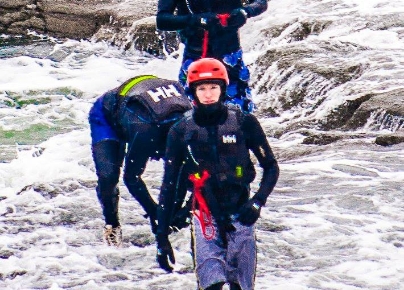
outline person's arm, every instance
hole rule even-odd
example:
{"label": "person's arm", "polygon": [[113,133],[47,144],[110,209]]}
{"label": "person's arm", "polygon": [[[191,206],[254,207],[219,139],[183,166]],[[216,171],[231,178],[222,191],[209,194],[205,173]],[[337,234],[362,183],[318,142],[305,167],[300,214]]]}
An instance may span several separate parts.
{"label": "person's arm", "polygon": [[189,23],[191,15],[175,15],[174,12],[177,7],[177,0],[158,0],[158,6],[156,20],[156,25],[158,30],[173,31],[180,30],[186,28]]}
{"label": "person's arm", "polygon": [[254,1],[253,1],[249,4],[244,5],[243,8],[247,13],[247,16],[248,18],[257,16],[261,14],[267,10],[268,6],[267,0],[256,0]]}
{"label": "person's arm", "polygon": [[170,129],[167,140],[167,145],[164,169],[164,176],[160,194],[159,196],[158,217],[158,227],[157,234],[168,234],[169,232],[170,221],[172,216],[176,199],[177,186],[177,182],[181,167],[182,166],[186,149],[180,134],[176,131],[175,127]]}
{"label": "person's arm", "polygon": [[249,114],[245,116],[244,126],[249,134],[248,142],[248,146],[252,151],[257,158],[260,166],[263,168],[263,174],[261,179],[260,186],[257,192],[252,198],[260,202],[260,206],[264,205],[268,197],[272,191],[275,186],[279,176],[279,169],[278,164],[268,142],[265,134],[260,124],[254,115]]}
{"label": "person's arm", "polygon": [[157,261],[162,269],[168,272],[172,272],[173,268],[168,261],[169,259],[172,264],[175,264],[175,260],[174,253],[168,238],[171,219],[175,201],[177,181],[183,158],[184,150],[183,142],[181,142],[181,135],[176,131],[175,126],[170,129],[167,140],[166,155],[164,170],[164,176],[159,199],[159,205],[157,210],[158,224],[156,236],[157,248]]}
{"label": "person's arm", "polygon": [[256,222],[260,215],[261,207],[265,204],[268,197],[274,188],[279,176],[279,167],[271,149],[261,126],[256,118],[251,113],[245,116],[242,128],[247,138],[247,145],[249,149],[253,151],[254,154],[257,158],[260,165],[263,169],[263,173],[258,191],[242,206],[238,212],[237,218],[240,223],[247,226],[251,226]]}
{"label": "person's arm", "polygon": [[237,29],[243,26],[247,21],[247,19],[258,15],[263,13],[267,8],[268,7],[267,0],[254,0],[250,3],[242,6],[231,11],[227,20],[227,27],[231,29],[237,28]]}

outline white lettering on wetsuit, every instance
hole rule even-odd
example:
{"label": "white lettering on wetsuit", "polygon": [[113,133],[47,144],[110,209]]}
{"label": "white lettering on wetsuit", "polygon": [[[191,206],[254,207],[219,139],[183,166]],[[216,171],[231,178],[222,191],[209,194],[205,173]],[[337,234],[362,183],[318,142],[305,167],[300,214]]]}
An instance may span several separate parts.
{"label": "white lettering on wetsuit", "polygon": [[223,138],[223,143],[237,143],[236,135],[224,135],[222,136]]}

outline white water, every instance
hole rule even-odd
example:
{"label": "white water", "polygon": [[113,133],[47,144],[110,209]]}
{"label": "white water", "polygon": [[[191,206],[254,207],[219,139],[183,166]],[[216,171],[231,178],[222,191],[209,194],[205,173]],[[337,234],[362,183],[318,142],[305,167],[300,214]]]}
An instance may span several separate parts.
{"label": "white water", "polygon": [[[96,97],[135,75],[153,73],[160,77],[176,79],[180,59],[155,59],[134,51],[124,52],[101,43],[69,41],[55,46],[54,53],[65,51],[67,56],[59,61],[21,56],[0,59],[0,97],[7,98],[12,95],[40,98],[50,97],[53,103],[26,106],[21,109],[0,108],[0,129],[14,131],[28,128],[34,123],[56,128],[59,134],[51,138],[40,136],[36,146],[17,144],[11,147],[19,155],[9,163],[0,163],[0,289],[196,289],[189,249],[189,234],[186,229],[172,237],[177,261],[174,274],[167,274],[156,266],[154,241],[142,211],[123,186],[120,212],[124,236],[124,248],[116,249],[105,246],[101,238],[103,220],[94,189],[96,178],[91,156],[87,113]],[[404,289],[404,220],[403,215],[404,145],[382,148],[374,145],[372,139],[346,141],[320,147],[299,145],[303,136],[292,132],[270,142],[280,162],[281,174],[279,182],[268,202],[257,225],[258,255],[256,289],[288,290],[293,289]],[[390,90],[402,86],[394,76],[400,80],[403,66],[402,49],[403,40],[402,27],[374,31],[361,27],[352,27],[344,23],[348,15],[376,18],[391,13],[404,13],[404,3],[400,1],[271,1],[269,10],[255,21],[251,21],[243,28],[242,37],[248,63],[255,69],[253,62],[266,48],[287,45],[286,34],[270,41],[257,38],[259,29],[299,18],[320,17],[341,17],[341,21],[314,38],[365,45],[373,50],[359,52],[354,58],[378,69],[369,72],[385,78],[362,77],[339,89],[340,99],[327,95],[329,99],[316,113],[320,115],[350,96],[349,92]],[[156,199],[158,194],[162,171],[162,162],[149,162],[144,178]],[[270,127],[301,112],[286,111],[279,118],[261,119],[264,126]],[[397,65],[383,69],[379,62],[371,62],[377,56]],[[268,96],[255,96],[258,103]]]}

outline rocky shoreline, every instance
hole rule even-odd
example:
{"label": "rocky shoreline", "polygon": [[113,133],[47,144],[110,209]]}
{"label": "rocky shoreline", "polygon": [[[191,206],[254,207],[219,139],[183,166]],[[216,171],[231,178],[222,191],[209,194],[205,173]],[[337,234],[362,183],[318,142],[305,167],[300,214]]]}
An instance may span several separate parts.
{"label": "rocky shoreline", "polygon": [[[155,25],[156,1],[142,0],[132,0],[128,1],[116,0],[19,0],[0,0],[0,34],[13,35],[26,35],[33,32],[59,38],[82,39],[92,39],[96,41],[106,41],[111,44],[127,49],[131,47],[157,55],[162,53],[161,37],[157,34]],[[167,37],[176,45],[176,36],[172,35]]]}

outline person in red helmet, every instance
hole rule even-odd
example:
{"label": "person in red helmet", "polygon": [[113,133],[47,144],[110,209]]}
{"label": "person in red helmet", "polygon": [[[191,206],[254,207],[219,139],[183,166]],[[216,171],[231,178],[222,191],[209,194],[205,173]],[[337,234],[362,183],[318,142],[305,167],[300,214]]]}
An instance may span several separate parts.
{"label": "person in red helmet", "polygon": [[[260,215],[261,209],[276,184],[279,174],[278,165],[261,126],[255,116],[243,112],[238,109],[224,105],[226,88],[229,82],[226,69],[220,61],[212,58],[203,58],[190,65],[187,81],[195,100],[195,105],[192,111],[188,111],[169,131],[167,139],[165,169],[157,210],[158,224],[156,236],[157,246],[157,261],[162,269],[170,272],[174,269],[170,263],[175,263],[174,253],[168,238],[170,222],[174,207],[176,179],[181,170],[185,170],[194,184],[192,200],[192,221],[193,257],[198,284],[200,289],[212,290],[221,289],[227,282],[232,290],[246,290],[254,288],[256,261],[255,223]],[[250,185],[256,175],[253,162],[250,157],[250,150],[254,154],[263,170],[258,191],[250,196]]]}

